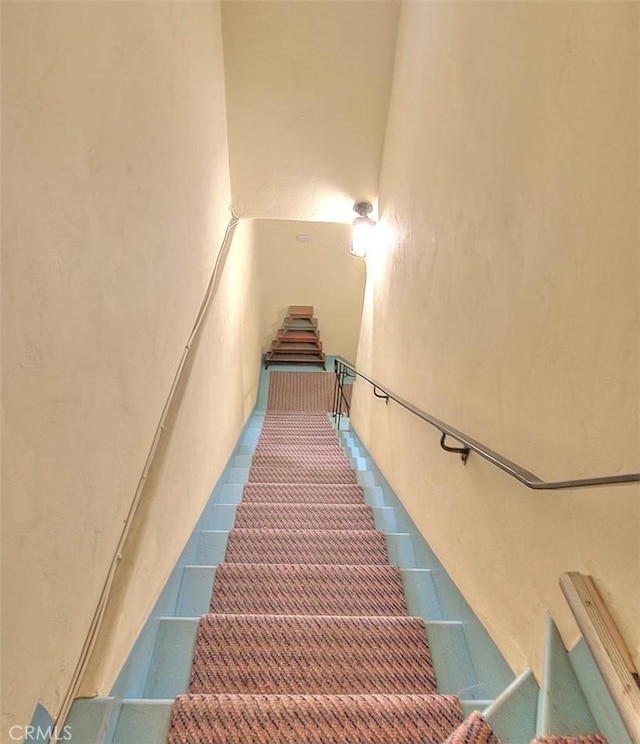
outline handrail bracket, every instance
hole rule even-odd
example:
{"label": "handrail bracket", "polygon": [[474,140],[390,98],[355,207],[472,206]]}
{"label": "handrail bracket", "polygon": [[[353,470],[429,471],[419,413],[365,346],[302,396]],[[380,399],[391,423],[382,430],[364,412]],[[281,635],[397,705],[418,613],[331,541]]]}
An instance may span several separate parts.
{"label": "handrail bracket", "polygon": [[466,462],[470,453],[470,447],[454,447],[448,446],[445,442],[448,433],[443,432],[440,442],[440,445],[443,450],[450,453],[460,453],[463,464],[466,464]]}
{"label": "handrail bracket", "polygon": [[375,397],[380,398],[385,400],[385,404],[388,405],[389,400],[390,396],[382,391],[375,385],[373,387],[373,393]]}

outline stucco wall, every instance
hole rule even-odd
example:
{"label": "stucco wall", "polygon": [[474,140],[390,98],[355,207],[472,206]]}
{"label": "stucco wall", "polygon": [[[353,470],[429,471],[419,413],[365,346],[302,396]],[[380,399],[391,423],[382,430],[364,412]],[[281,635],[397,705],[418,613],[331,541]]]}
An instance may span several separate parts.
{"label": "stucco wall", "polygon": [[223,28],[232,190],[235,209],[243,217],[341,222],[349,220],[355,199],[376,199],[384,136],[399,4],[393,0],[383,2],[346,0],[323,2],[229,0],[223,3]]}
{"label": "stucco wall", "polygon": [[[408,3],[403,4],[380,188],[380,213],[396,237],[390,249],[367,259],[368,274],[358,360],[363,369],[404,397],[547,479],[639,471],[640,331],[639,327],[639,7],[629,3]],[[353,413],[355,425],[426,536],[517,672],[530,664],[540,673],[545,610],[552,610],[569,645],[578,635],[557,583],[561,571],[576,570],[593,575],[636,658],[640,662],[640,550],[640,492],[635,486],[564,492],[530,492],[472,454],[465,469],[458,458],[440,452],[437,432],[390,405],[386,406],[357,385]]]}
{"label": "stucco wall", "polygon": [[163,587],[183,545],[187,540],[236,444],[241,428],[255,405],[260,365],[259,327],[259,307],[251,298],[255,293],[255,269],[252,222],[243,222],[237,228],[198,342],[192,349],[192,356],[158,456],[114,585],[113,595],[91,663],[80,690],[81,695],[104,693],[109,690],[155,601],[158,592],[149,590]]}
{"label": "stucco wall", "polygon": [[[260,332],[263,352],[268,350],[284,320],[289,306],[295,304],[313,305],[325,353],[342,356],[351,361],[355,360],[360,325],[365,277],[364,261],[349,254],[352,231],[351,225],[273,220],[255,220],[254,225],[254,237],[260,298]],[[307,240],[298,240],[298,235]]]}
{"label": "stucco wall", "polygon": [[[38,700],[55,716],[78,658],[124,518],[134,494],[171,381],[193,323],[227,224],[230,198],[219,5],[215,3],[42,3],[3,3],[3,429],[3,709],[8,723],[27,723]],[[180,411],[171,423],[130,543],[135,559],[135,574],[126,576],[133,555],[125,555],[116,593],[120,612],[99,667],[91,670],[94,686],[104,693],[164,580],[228,456],[255,396],[260,342],[252,302],[243,310],[251,268],[246,236],[240,235],[238,253],[231,253],[220,290],[192,364]],[[242,376],[232,365],[242,359]]]}

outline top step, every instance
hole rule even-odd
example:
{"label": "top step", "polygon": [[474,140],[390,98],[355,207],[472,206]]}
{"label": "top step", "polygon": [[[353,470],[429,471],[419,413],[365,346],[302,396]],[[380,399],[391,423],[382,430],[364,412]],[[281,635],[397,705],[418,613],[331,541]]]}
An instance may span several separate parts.
{"label": "top step", "polygon": [[299,305],[293,305],[289,307],[288,314],[290,318],[307,318],[312,319],[314,310],[313,306]]}

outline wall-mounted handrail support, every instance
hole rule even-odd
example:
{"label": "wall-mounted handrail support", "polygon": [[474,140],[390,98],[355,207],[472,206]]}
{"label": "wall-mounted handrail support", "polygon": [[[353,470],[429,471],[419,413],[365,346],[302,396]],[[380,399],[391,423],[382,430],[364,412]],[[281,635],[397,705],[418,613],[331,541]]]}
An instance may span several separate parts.
{"label": "wall-mounted handrail support", "polygon": [[389,399],[389,395],[388,395],[383,392],[381,392],[379,388],[375,385],[373,387],[373,394],[378,398],[384,399],[386,404],[388,405]]}
{"label": "wall-mounted handrail support", "polygon": [[575,572],[568,572],[561,575],[559,583],[582,634],[631,739],[634,744],[640,744],[640,687],[638,683],[638,674],[624,641],[597,589],[591,577]]}
{"label": "wall-mounted handrail support", "polygon": [[460,453],[463,464],[466,464],[470,451],[469,447],[452,447],[447,445],[445,441],[447,436],[443,431],[440,443],[441,448],[447,452],[452,453]]}
{"label": "wall-mounted handrail support", "polygon": [[[376,397],[385,399],[386,405],[391,400],[409,412],[433,426],[443,434],[441,445],[444,450],[456,452],[459,448],[449,448],[445,443],[446,437],[450,437],[462,445],[460,452],[465,463],[470,452],[474,452],[527,487],[534,490],[550,490],[571,489],[598,486],[640,483],[640,473],[634,473],[553,481],[546,481],[455,428],[413,405],[391,391],[382,384],[361,372],[344,360],[336,359],[334,367],[336,375],[336,383],[334,391],[334,420],[339,422],[342,415],[342,402],[349,415],[350,407],[345,398],[343,388],[345,376],[363,379],[370,384]],[[467,451],[465,457],[463,449]]]}

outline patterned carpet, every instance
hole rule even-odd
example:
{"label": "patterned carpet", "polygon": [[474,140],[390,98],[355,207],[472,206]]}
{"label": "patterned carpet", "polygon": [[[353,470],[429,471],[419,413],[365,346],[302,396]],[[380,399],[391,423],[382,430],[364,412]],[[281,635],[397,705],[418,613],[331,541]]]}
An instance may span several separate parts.
{"label": "patterned carpet", "polygon": [[381,533],[343,530],[269,530],[239,529],[235,528],[230,533],[227,546],[226,562],[245,563],[249,560],[260,563],[381,565],[389,564],[384,537]]}
{"label": "patterned carpet", "polygon": [[[374,517],[326,414],[333,395],[333,374],[272,371],[268,411],[228,541],[224,562],[216,568],[209,613],[200,618],[188,693],[177,698],[173,706],[167,744],[414,744],[500,744],[486,720],[477,712],[464,721],[459,699],[438,693],[424,620],[408,616],[400,570],[389,564],[384,534],[375,529]],[[539,740],[540,744],[604,744],[600,738]]]}
{"label": "patterned carpet", "polygon": [[335,465],[331,463],[327,465],[308,465],[303,463],[295,467],[255,466],[250,469],[249,482],[272,483],[287,483],[336,484],[357,484],[355,473],[340,464]]}
{"label": "patterned carpet", "polygon": [[402,580],[399,569],[386,565],[377,566],[339,565],[253,564],[229,564],[223,564],[217,569],[210,611],[222,613],[284,615],[383,616],[407,616]]}
{"label": "patterned carpet", "polygon": [[303,530],[312,524],[314,529],[329,530],[375,530],[372,508],[364,504],[313,504],[307,505],[270,503],[266,504],[256,503],[241,504],[237,508],[236,524],[237,528]]}
{"label": "patterned carpet", "polygon": [[[268,409],[272,411],[297,412],[325,412],[333,410],[334,390],[336,375],[330,372],[283,372],[271,371],[270,376],[270,381],[268,403]],[[352,385],[344,385],[346,402],[350,404]]]}
{"label": "patterned carpet", "polygon": [[249,482],[245,485],[243,493],[243,503],[268,503],[329,504],[359,504],[364,503],[364,489],[356,484],[338,484],[254,483]]}
{"label": "patterned carpet", "polygon": [[290,694],[368,694],[381,693],[430,694],[436,692],[435,678],[430,661],[429,649],[422,620],[408,617],[366,617],[243,615],[208,614],[202,617],[199,626],[189,689],[189,693]]}
{"label": "patterned carpet", "polygon": [[459,701],[451,696],[439,696],[423,619],[408,617],[400,571],[389,564],[384,535],[375,529],[374,516],[326,413],[326,373],[272,373],[269,407],[291,406],[293,412],[268,410],[233,527],[228,536],[225,561],[217,568],[209,612],[200,619],[188,694],[177,698],[172,713],[168,744],[244,744],[248,742],[441,742],[463,719]]}
{"label": "patterned carpet", "polygon": [[460,705],[456,697],[436,695],[289,695],[215,695],[181,695],[174,704],[169,744],[409,744],[442,742],[447,733],[463,719]]}

